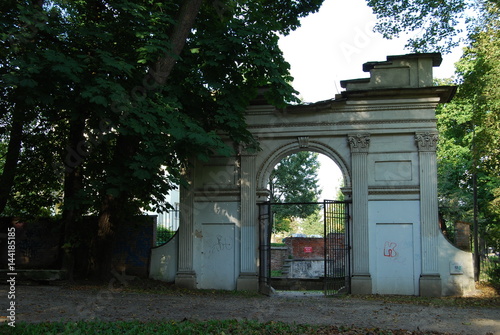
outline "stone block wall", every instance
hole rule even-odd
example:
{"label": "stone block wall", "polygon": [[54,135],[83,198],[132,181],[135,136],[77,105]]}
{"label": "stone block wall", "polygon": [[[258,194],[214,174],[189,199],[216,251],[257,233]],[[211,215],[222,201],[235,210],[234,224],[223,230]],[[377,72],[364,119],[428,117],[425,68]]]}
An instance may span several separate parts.
{"label": "stone block wall", "polygon": [[281,270],[283,267],[284,261],[288,258],[289,254],[288,249],[287,247],[271,247],[271,270]]}

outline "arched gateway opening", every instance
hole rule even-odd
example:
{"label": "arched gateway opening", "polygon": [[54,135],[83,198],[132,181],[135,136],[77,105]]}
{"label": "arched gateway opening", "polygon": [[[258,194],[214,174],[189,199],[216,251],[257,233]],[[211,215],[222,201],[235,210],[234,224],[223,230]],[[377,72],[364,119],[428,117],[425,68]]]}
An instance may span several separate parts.
{"label": "arched gateway opening", "polygon": [[284,157],[294,152],[311,151],[326,155],[340,167],[344,179],[343,194],[348,203],[351,253],[346,258],[350,291],[356,294],[398,294],[436,296],[466,293],[474,288],[471,254],[459,250],[450,245],[440,232],[438,221],[436,150],[437,134],[435,109],[438,104],[450,101],[457,88],[446,86],[433,86],[432,68],[441,62],[440,54],[412,54],[399,56],[389,56],[386,61],[365,63],[363,69],[371,74],[369,78],[343,81],[341,85],[345,90],[330,100],[304,105],[297,105],[278,110],[260,98],[247,108],[246,118],[248,127],[260,144],[260,152],[249,152],[243,148],[233,157],[213,157],[207,162],[195,162],[194,167],[188,174],[191,182],[188,188],[181,188],[179,231],[170,242],[152,250],[150,275],[154,278],[172,281],[187,288],[271,291],[267,275],[266,242],[262,236],[268,236],[269,225],[262,224],[269,197],[268,180],[273,167]]}
{"label": "arched gateway opening", "polygon": [[328,157],[309,150],[302,150],[288,154],[274,166],[268,184],[269,196],[266,202],[259,204],[260,244],[260,264],[266,264],[260,267],[260,286],[262,292],[270,287],[280,291],[324,291],[327,295],[348,293],[350,289],[350,250],[349,201],[344,201],[340,188],[344,183],[341,171],[337,164]]}

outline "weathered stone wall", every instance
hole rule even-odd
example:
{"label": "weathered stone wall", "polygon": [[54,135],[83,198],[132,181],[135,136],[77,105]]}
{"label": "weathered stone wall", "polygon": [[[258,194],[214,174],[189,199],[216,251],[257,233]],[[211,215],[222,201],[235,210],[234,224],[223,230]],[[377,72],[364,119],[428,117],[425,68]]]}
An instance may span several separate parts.
{"label": "weathered stone wall", "polygon": [[284,260],[288,258],[289,254],[288,248],[286,247],[272,247],[271,250],[271,270],[280,270],[283,268]]}

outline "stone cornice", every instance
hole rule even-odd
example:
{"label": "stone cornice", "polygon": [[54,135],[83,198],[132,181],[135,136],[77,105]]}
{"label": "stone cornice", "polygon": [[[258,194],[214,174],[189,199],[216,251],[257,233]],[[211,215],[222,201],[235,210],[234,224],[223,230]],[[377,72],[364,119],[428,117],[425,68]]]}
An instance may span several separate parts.
{"label": "stone cornice", "polygon": [[317,126],[319,125],[329,127],[327,126],[358,125],[394,124],[400,124],[409,123],[413,124],[418,123],[436,123],[437,119],[433,118],[434,119],[420,119],[410,120],[406,119],[390,120],[374,120],[352,121],[326,122],[308,122],[280,123],[276,123],[258,124],[248,125],[247,129],[279,128],[289,128],[300,127]]}
{"label": "stone cornice", "polygon": [[248,109],[246,112],[247,115],[268,115],[272,114],[277,116],[282,115],[284,116],[288,114],[292,115],[322,113],[349,113],[373,111],[406,110],[435,109],[436,101],[423,103],[424,102],[413,103],[387,100],[381,101],[367,101],[366,104],[359,101],[354,105],[346,105],[344,100],[331,100],[329,103],[323,102],[301,105],[292,105],[288,106],[283,109]]}

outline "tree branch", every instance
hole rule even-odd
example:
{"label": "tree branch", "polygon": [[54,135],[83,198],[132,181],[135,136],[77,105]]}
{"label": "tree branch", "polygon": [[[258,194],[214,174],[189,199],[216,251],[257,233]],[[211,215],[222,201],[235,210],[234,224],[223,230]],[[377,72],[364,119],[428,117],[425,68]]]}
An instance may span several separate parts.
{"label": "tree branch", "polygon": [[150,73],[157,82],[158,84],[163,85],[167,80],[182,50],[195,22],[196,17],[200,9],[203,0],[185,0],[182,4],[177,17],[177,22],[170,37],[171,47],[171,52],[158,60],[154,66],[155,70],[151,69]]}

